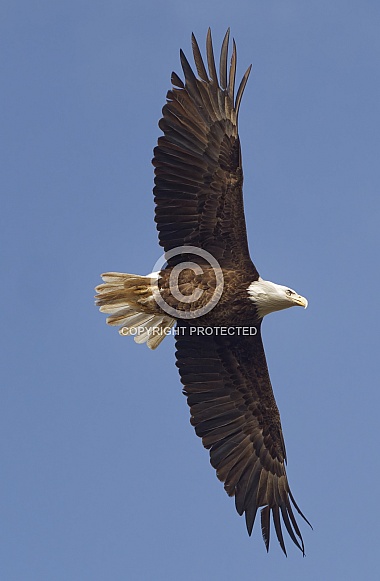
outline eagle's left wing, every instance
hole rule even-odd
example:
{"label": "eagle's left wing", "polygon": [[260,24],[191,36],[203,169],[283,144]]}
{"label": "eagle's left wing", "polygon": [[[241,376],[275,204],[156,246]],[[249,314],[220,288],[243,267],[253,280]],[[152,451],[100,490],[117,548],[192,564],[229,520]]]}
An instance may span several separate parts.
{"label": "eagle's left wing", "polygon": [[[194,58],[198,75],[198,79],[181,50],[181,61],[185,79],[184,83],[174,72],[172,76],[173,89],[167,93],[167,99],[159,125],[163,132],[154,151],[155,181],[154,193],[156,205],[155,214],[160,244],[168,252],[184,246],[194,246],[209,252],[223,268],[235,268],[238,264],[242,270],[251,273],[251,280],[257,280],[258,274],[250,258],[248,247],[242,194],[243,172],[237,124],[240,104],[250,70],[246,71],[235,96],[236,48],[234,43],[229,73],[227,73],[227,53],[229,30],[225,36],[221,50],[219,79],[216,69],[210,29],[206,40],[208,74],[194,35],[192,41]],[[186,259],[177,253],[167,261],[171,266]]]}
{"label": "eagle's left wing", "polygon": [[268,551],[270,534],[270,514],[272,516],[276,534],[282,549],[286,553],[280,518],[293,541],[304,554],[304,543],[292,509],[291,502],[303,518],[307,520],[299,509],[290,490],[285,468],[286,454],[279,414],[272,390],[259,328],[255,336],[239,335],[237,329],[235,335],[221,336],[214,333],[209,336],[195,334],[194,329],[182,321],[177,327],[176,350],[177,364],[191,413],[191,422],[206,448],[210,450],[210,461],[229,496],[235,496],[236,509],[241,516],[245,512],[247,531],[251,534],[258,508],[263,507],[261,511],[261,524],[263,537]]}

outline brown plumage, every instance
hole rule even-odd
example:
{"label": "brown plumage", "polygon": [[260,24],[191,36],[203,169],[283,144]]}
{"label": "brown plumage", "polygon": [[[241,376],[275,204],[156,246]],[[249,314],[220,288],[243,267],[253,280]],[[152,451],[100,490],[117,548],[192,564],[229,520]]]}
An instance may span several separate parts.
{"label": "brown plumage", "polygon": [[[258,275],[249,257],[242,194],[243,178],[240,145],[237,129],[238,113],[241,99],[251,67],[246,72],[241,82],[234,103],[234,84],[236,65],[236,48],[234,43],[228,85],[225,81],[227,77],[227,51],[229,30],[226,34],[221,55],[221,86],[219,86],[214,61],[210,29],[207,36],[208,78],[194,34],[192,40],[194,57],[200,79],[196,78],[184,54],[180,53],[185,79],[185,85],[174,72],[171,78],[174,86],[167,94],[167,103],[163,109],[163,116],[159,123],[164,135],[158,139],[158,146],[154,149],[155,182],[154,193],[156,205],[155,216],[160,244],[167,251],[182,245],[198,246],[212,254],[219,262],[222,267],[239,267],[251,273],[251,281]],[[170,265],[181,260],[177,255]]]}
{"label": "brown plumage", "polygon": [[210,450],[210,461],[228,494],[235,497],[236,509],[240,515],[245,514],[247,530],[251,535],[258,507],[268,507],[261,514],[262,534],[268,550],[269,546],[269,515],[271,511],[277,536],[282,549],[286,553],[281,527],[280,515],[292,540],[304,552],[304,543],[292,510],[291,502],[305,520],[290,491],[285,468],[286,454],[279,413],[273,394],[259,328],[256,336],[243,336],[193,335],[189,323],[182,323],[176,338],[176,356],[181,378],[191,411],[191,422],[206,448]]}
{"label": "brown plumage", "polygon": [[[296,304],[307,306],[307,301],[290,289],[262,281],[249,255],[242,197],[243,174],[237,123],[241,100],[251,67],[245,72],[235,98],[236,50],[234,41],[229,71],[227,66],[229,35],[227,30],[221,50],[219,79],[216,70],[210,29],[206,39],[207,71],[194,35],[192,45],[198,79],[181,50],[180,56],[185,81],[172,72],[173,88],[169,91],[159,126],[163,132],[154,151],[156,221],[160,244],[167,253],[181,247],[192,246],[209,253],[218,261],[223,274],[224,286],[216,305],[206,314],[192,318],[194,312],[209,303],[217,286],[215,271],[202,256],[185,249],[169,257],[158,278],[114,273],[103,275],[105,284],[98,286],[97,304],[109,315],[108,324],[121,326],[121,334],[131,334],[132,324],[143,323],[146,327],[137,342],[145,342],[154,349],[164,337],[150,337],[151,330],[177,324],[176,347],[177,364],[191,413],[191,422],[210,454],[211,463],[229,495],[234,496],[237,512],[245,515],[247,530],[251,534],[257,511],[261,507],[261,528],[267,551],[269,547],[271,515],[280,546],[286,554],[281,522],[296,545],[304,554],[304,543],[291,506],[306,520],[291,494],[285,469],[286,455],[279,413],[273,394],[261,338],[261,325],[264,314]],[[171,278],[174,267],[185,265],[177,280],[174,294]],[[247,337],[237,330],[244,325],[257,331]],[[157,304],[155,291],[176,314]],[[180,299],[190,295],[199,290],[199,298],[190,303]],[[201,275],[184,264],[190,260],[201,268]],[[210,336],[195,331],[206,327],[214,329]],[[225,326],[230,328],[229,334],[219,331]]]}

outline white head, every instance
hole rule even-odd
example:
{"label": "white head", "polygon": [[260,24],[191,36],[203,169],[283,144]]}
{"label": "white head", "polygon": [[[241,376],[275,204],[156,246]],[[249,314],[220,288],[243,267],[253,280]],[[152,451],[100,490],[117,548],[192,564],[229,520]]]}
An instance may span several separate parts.
{"label": "white head", "polygon": [[247,290],[249,297],[256,305],[258,316],[261,318],[272,312],[288,308],[297,305],[306,308],[308,304],[307,300],[293,290],[285,286],[280,285],[264,280],[260,278],[257,280],[250,284]]}

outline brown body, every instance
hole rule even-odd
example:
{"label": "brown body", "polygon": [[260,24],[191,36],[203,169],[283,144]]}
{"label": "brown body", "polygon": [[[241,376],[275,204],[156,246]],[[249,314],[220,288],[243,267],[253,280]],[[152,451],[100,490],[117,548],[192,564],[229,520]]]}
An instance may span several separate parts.
{"label": "brown body", "polygon": [[[222,272],[223,282],[223,291],[220,298],[215,305],[207,314],[190,319],[192,325],[199,326],[256,325],[260,323],[254,303],[249,298],[247,290],[252,281],[252,273],[223,268]],[[178,290],[180,295],[187,297],[199,291],[200,299],[188,303],[180,300],[172,295],[172,287],[170,283],[170,277],[173,267],[169,267],[161,272],[158,284],[161,296],[169,306],[181,312],[190,313],[208,305],[216,291],[217,283],[215,272],[212,268],[202,265],[203,273],[198,275],[189,269],[182,270],[178,278]]]}

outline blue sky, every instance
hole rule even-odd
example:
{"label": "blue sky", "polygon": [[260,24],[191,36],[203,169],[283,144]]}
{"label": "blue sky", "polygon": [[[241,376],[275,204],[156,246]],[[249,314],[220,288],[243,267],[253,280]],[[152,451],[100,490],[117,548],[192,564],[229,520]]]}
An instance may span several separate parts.
{"label": "blue sky", "polygon": [[[376,501],[379,477],[378,298],[380,99],[380,5],[375,1],[278,0],[165,2],[3,1],[0,9],[2,210],[0,219],[3,318],[2,345],[0,512],[0,578],[8,581],[245,579],[318,581],[322,579],[353,580],[378,576],[379,507]],[[194,433],[176,369],[172,336],[153,352],[108,328],[93,303],[93,287],[100,282],[99,273],[110,270],[147,274],[160,255],[153,218],[151,157],[159,132],[157,124],[173,70],[179,71],[179,47],[190,57],[190,35],[193,30],[203,48],[208,25],[212,27],[216,51],[228,25],[237,43],[240,75],[252,61],[253,67],[241,108],[240,127],[245,177],[245,208],[251,254],[263,277],[292,287],[309,299],[309,310],[293,309],[269,316],[263,325],[264,343],[287,446],[289,481],[298,503],[314,527],[313,532],[301,523],[306,547],[306,559],[287,540],[288,558],[284,557],[274,537],[267,556],[257,524],[251,539],[208,461],[208,455]]]}

